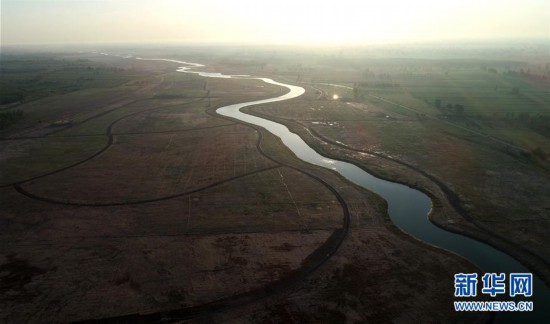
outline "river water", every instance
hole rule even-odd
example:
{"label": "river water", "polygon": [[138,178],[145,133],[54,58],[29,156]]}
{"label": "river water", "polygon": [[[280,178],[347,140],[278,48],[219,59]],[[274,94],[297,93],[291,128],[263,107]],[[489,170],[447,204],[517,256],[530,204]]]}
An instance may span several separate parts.
{"label": "river water", "polygon": [[[221,115],[233,118],[262,127],[279,138],[297,157],[306,162],[333,170],[337,172],[350,181],[379,195],[387,201],[389,216],[398,227],[410,235],[431,245],[451,251],[469,260],[487,273],[506,273],[507,278],[509,273],[529,273],[530,271],[516,260],[508,255],[486,244],[464,236],[446,231],[432,224],[428,217],[431,207],[431,200],[424,193],[404,185],[377,178],[358,167],[350,163],[329,158],[322,156],[305,143],[297,134],[293,133],[284,125],[262,118],[243,113],[239,110],[244,107],[287,100],[301,96],[305,92],[304,88],[279,82],[266,78],[255,78],[242,75],[225,75],[221,73],[203,72],[191,70],[204,66],[200,64],[167,59],[146,59],[167,61],[185,65],[176,70],[180,72],[197,74],[204,77],[256,79],[271,84],[286,88],[290,91],[283,95],[272,98],[235,104],[219,108],[215,111]],[[550,323],[550,291],[538,277],[534,276],[533,297],[524,299],[534,302],[534,312],[499,312],[495,321],[502,323],[527,322],[532,323]],[[506,300],[503,294],[493,298],[486,294],[484,300],[489,301],[494,300],[499,301]],[[482,283],[479,275],[478,291]],[[454,278],[450,276],[449,281],[454,282]],[[516,302],[522,299],[514,298]]]}

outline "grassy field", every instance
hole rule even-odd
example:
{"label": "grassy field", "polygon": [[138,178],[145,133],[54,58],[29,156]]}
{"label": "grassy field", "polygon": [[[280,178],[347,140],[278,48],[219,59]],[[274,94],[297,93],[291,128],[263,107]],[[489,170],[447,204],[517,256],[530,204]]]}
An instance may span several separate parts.
{"label": "grassy field", "polygon": [[[112,89],[90,88],[18,104],[26,112],[23,120],[5,130],[0,149],[3,184],[17,183],[1,188],[0,306],[3,310],[0,321],[14,322],[43,321],[71,321],[183,309],[223,299],[233,301],[242,293],[261,296],[273,293],[273,288],[282,280],[298,291],[296,307],[294,316],[356,316],[378,320],[395,318],[395,310],[406,305],[416,305],[420,311],[410,314],[414,318],[423,317],[432,306],[443,311],[429,315],[433,321],[484,320],[486,315],[456,314],[450,309],[452,285],[449,279],[457,268],[464,272],[475,271],[475,267],[454,255],[430,247],[408,237],[395,228],[387,218],[384,202],[371,193],[349,184],[332,172],[300,162],[284,147],[279,139],[267,133],[212,114],[213,109],[224,105],[280,95],[283,89],[251,80],[204,79],[193,75],[173,73],[174,65],[158,62],[125,60],[100,56],[96,60],[101,64],[136,70],[139,76]],[[408,280],[412,275],[425,282],[425,288],[420,290]],[[351,221],[348,236],[340,246],[337,239],[344,238],[347,215]],[[70,123],[56,126],[48,125],[69,115]],[[317,94],[308,92],[309,106],[317,103]],[[275,304],[269,299],[259,303],[269,310]],[[40,115],[45,125],[31,122]],[[373,292],[382,290],[384,294],[372,299]],[[333,250],[340,247],[338,254],[327,260]],[[326,114],[327,119],[336,118],[338,114]],[[361,283],[359,290],[349,280]],[[301,309],[312,303],[319,307]],[[361,115],[359,108],[353,118]]]}
{"label": "grassy field", "polygon": [[[404,75],[387,73],[370,75],[357,82],[338,82],[348,88],[326,85],[334,81],[314,85],[324,91],[326,96],[331,97],[334,93],[345,100],[374,104],[403,115],[424,119],[428,117],[450,122],[456,125],[470,129],[474,132],[484,134],[522,148],[528,152],[539,151],[543,160],[550,155],[550,100],[549,81],[539,76],[489,72],[477,67],[471,66],[467,68],[448,69],[444,72],[432,72],[422,75],[408,74]],[[458,134],[465,137],[473,135],[459,131]]]}
{"label": "grassy field", "polygon": [[[204,56],[213,61],[217,60],[226,63],[225,69],[229,71],[239,69],[245,73],[264,75],[275,75],[289,82],[311,84],[325,92],[327,98],[337,95],[343,100],[375,104],[400,114],[415,117],[427,116],[444,120],[502,140],[531,152],[536,150],[544,154],[537,154],[542,157],[550,155],[550,147],[547,140],[550,136],[550,74],[547,44],[527,48],[509,46],[497,50],[489,45],[474,49],[465,47],[433,48],[426,46],[391,46],[323,49],[287,48],[244,49],[244,53],[238,58],[230,58],[230,51]],[[337,84],[345,87],[326,86],[330,83]]]}
{"label": "grassy field", "polygon": [[[452,114],[456,112],[447,110],[448,103],[453,106],[458,103],[464,107],[462,114],[468,116],[511,118],[518,117],[523,114],[529,116],[550,115],[550,91],[548,91],[548,81],[541,80],[537,76],[487,72],[478,67],[470,67],[461,69],[450,69],[442,73],[434,73],[403,75],[393,75],[373,77],[365,77],[361,83],[355,85],[358,90],[358,96],[369,94],[379,95],[407,106],[422,107],[420,102],[424,102],[423,110],[431,109],[431,114]],[[440,109],[436,105],[436,100],[440,100]],[[406,95],[412,97],[407,100]]]}
{"label": "grassy field", "polygon": [[67,137],[61,138],[45,138],[32,140],[26,139],[11,141],[0,141],[1,154],[0,159],[2,167],[0,171],[0,185],[4,185],[24,180],[50,172],[72,164],[91,156],[107,145],[107,138],[102,136],[90,136],[92,137],[80,138]]}
{"label": "grassy field", "polygon": [[[389,107],[367,98],[360,102],[326,99],[313,99],[315,92],[313,88],[310,95],[289,105],[282,103],[274,103],[245,109],[286,124],[322,153],[335,158],[343,157],[356,161],[381,176],[423,188],[437,196],[439,190],[412,170],[391,164],[353,150],[376,152],[426,172],[442,182],[457,194],[469,217],[497,235],[512,239],[513,244],[496,241],[492,242],[509,251],[514,251],[518,245],[546,258],[550,255],[550,246],[545,244],[547,233],[545,229],[549,226],[547,216],[550,203],[545,193],[549,190],[550,176],[548,172],[548,161],[536,155],[523,155],[507,150],[482,136],[472,134],[465,130],[443,122],[439,119],[419,118],[406,109]],[[493,132],[501,131],[504,138],[517,140],[520,134],[524,140],[533,139],[528,145],[539,142],[544,147],[549,147],[550,139],[518,124],[510,129],[510,124],[493,122]],[[477,230],[471,227],[471,222],[455,216],[439,218],[434,219],[442,225],[475,234]],[[326,144],[325,140],[344,145],[350,149],[339,149]],[[334,87],[324,86],[325,92],[330,99],[330,90],[343,92]],[[546,267],[540,262],[533,264],[541,272]],[[516,256],[521,259],[525,254],[516,249]]]}
{"label": "grassy field", "polygon": [[114,66],[108,66],[82,58],[66,58],[46,53],[40,54],[9,54],[3,53],[0,58],[3,64],[0,69],[0,96],[2,105],[18,102],[28,102],[41,98],[91,88],[110,88],[115,87],[135,78],[139,75],[136,71],[130,71],[126,69]]}

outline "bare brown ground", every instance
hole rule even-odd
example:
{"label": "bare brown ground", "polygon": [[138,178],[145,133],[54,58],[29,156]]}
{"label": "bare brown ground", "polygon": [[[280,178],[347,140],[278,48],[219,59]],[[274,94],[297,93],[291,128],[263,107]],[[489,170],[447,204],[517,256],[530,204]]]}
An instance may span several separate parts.
{"label": "bare brown ground", "polygon": [[[123,119],[114,126],[113,131],[115,134],[138,133],[164,132],[189,130],[227,125],[231,123],[225,120],[213,118],[204,112],[206,103],[202,101],[196,104],[183,106],[178,106],[148,111]],[[155,104],[159,105],[159,100],[155,100]]]}
{"label": "bare brown ground", "polygon": [[387,322],[406,323],[419,322],[440,323],[482,323],[488,320],[488,316],[481,314],[456,314],[452,308],[453,296],[448,293],[453,291],[452,280],[445,281],[441,278],[451,278],[456,271],[476,271],[458,261],[454,256],[445,256],[433,251],[429,251],[406,238],[402,238],[381,224],[353,230],[337,255],[314,275],[297,287],[264,302],[223,313],[212,314],[209,319],[215,322],[240,323],[286,323],[290,322],[309,323],[383,323]]}
{"label": "bare brown ground", "polygon": [[37,195],[50,198],[56,197],[66,202],[89,203],[115,203],[154,199],[190,191],[233,177],[274,166],[273,162],[260,155],[255,149],[257,137],[254,131],[239,125],[230,126],[179,133],[116,136],[113,146],[101,156],[86,163],[66,171],[23,184],[25,190]]}
{"label": "bare brown ground", "polygon": [[[190,217],[185,199],[173,204],[172,208],[157,204],[136,209],[126,207],[110,208],[57,207],[48,208],[33,201],[20,201],[21,197],[11,197],[28,206],[24,213],[28,223],[5,222],[12,235],[2,235],[2,322],[62,322],[127,314],[155,312],[197,305],[261,287],[300,267],[301,261],[327,239],[331,231],[323,230],[305,232],[293,231],[186,235],[184,227]],[[231,226],[220,231],[225,233]],[[218,222],[218,226],[223,227],[223,222]],[[235,212],[232,219],[238,218]]]}
{"label": "bare brown ground", "polygon": [[[290,322],[370,321],[477,322],[488,318],[483,314],[457,314],[452,309],[452,275],[457,272],[473,272],[475,268],[460,258],[412,239],[393,227],[386,216],[384,203],[379,197],[350,185],[334,173],[298,162],[273,136],[263,133],[262,149],[273,161],[261,155],[256,145],[257,133],[250,128],[205,115],[207,107],[272,96],[282,92],[276,87],[258,87],[261,82],[213,79],[204,86],[210,92],[210,104],[167,107],[135,114],[113,125],[114,143],[102,154],[78,166],[22,184],[35,198],[22,195],[11,187],[0,188],[0,310],[0,322],[60,322],[113,317],[130,314],[153,314],[202,304],[261,288],[301,269],[310,255],[324,243],[335,230],[343,227],[343,207],[325,185],[291,167],[305,170],[322,179],[342,196],[350,212],[350,233],[337,253],[304,281],[268,298],[229,311],[197,314],[197,320],[210,319],[233,322]],[[195,192],[153,202],[115,206],[79,206],[62,204],[66,202],[108,203],[157,198],[201,188]],[[103,117],[92,127],[79,129],[79,136],[90,130],[104,132],[110,118]],[[178,82],[156,88],[163,93],[185,85]],[[167,65],[147,63],[147,70],[161,72]],[[180,99],[149,99],[147,105],[154,101],[169,103]],[[243,96],[243,88],[253,92],[254,96]],[[58,201],[54,203],[40,201],[40,197]],[[110,121],[123,117],[122,112]],[[193,76],[181,75],[182,80]]]}
{"label": "bare brown ground", "polygon": [[[246,307],[222,313],[205,314],[204,319],[234,323],[258,322],[277,323],[285,322],[326,323],[353,322],[398,322],[407,323],[417,321],[435,323],[455,322],[464,323],[481,323],[489,320],[488,314],[467,314],[455,312],[453,306],[453,275],[458,272],[474,272],[479,271],[475,266],[451,253],[427,245],[409,237],[391,223],[385,209],[386,205],[378,196],[342,181],[340,177],[329,171],[310,166],[302,166],[309,172],[321,177],[338,190],[345,200],[350,211],[350,233],[334,257],[303,283],[284,293]],[[268,154],[275,154],[286,163],[300,165],[297,161],[282,153],[277,140],[265,140],[264,148]],[[449,207],[443,208],[436,199],[435,212],[445,215]]]}

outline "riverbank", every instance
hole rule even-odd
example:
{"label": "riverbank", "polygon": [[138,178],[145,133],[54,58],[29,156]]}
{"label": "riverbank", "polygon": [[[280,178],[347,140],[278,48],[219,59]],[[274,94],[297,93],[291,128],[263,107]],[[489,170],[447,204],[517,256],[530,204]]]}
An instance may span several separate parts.
{"label": "riverbank", "polygon": [[378,195],[352,184],[333,172],[301,162],[283,146],[280,140],[262,129],[265,153],[276,156],[285,162],[304,169],[324,179],[338,190],[350,208],[350,229],[349,234],[333,257],[329,259],[318,269],[300,282],[266,298],[239,307],[203,315],[203,319],[225,322],[262,322],[266,321],[283,322],[291,321],[310,322],[341,322],[347,320],[367,321],[424,320],[439,322],[474,323],[487,323],[491,318],[491,314],[475,313],[456,313],[452,307],[453,291],[452,277],[455,271],[473,272],[480,271],[468,261],[456,255],[413,238],[394,225],[387,212],[387,204]]}
{"label": "riverbank", "polygon": [[[430,196],[434,204],[434,208],[429,216],[431,221],[436,225],[445,230],[470,237],[488,244],[502,251],[515,257],[535,272],[545,281],[549,283],[550,274],[544,257],[535,254],[510,240],[492,231],[469,215],[458,195],[440,180],[434,176],[408,163],[375,150],[357,149],[343,143],[341,138],[332,139],[322,135],[311,126],[307,126],[302,122],[266,113],[271,108],[264,106],[257,106],[243,109],[248,113],[264,118],[271,119],[285,125],[292,131],[298,134],[317,151],[325,156],[357,164],[363,169],[383,179],[404,184],[422,191]],[[315,120],[315,113],[308,112],[308,118]],[[302,114],[299,109],[303,104],[293,107],[299,111],[295,114]],[[321,105],[331,103],[321,100],[316,104]],[[319,99],[311,94],[309,99]],[[283,111],[280,115],[286,115]]]}

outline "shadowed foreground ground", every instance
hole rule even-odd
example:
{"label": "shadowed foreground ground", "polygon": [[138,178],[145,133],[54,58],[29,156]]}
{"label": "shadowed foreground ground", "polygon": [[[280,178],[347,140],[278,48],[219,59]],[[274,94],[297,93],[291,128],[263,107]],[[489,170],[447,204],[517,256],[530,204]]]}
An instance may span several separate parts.
{"label": "shadowed foreground ground", "polygon": [[[349,184],[331,172],[298,162],[274,137],[262,131],[212,114],[213,109],[227,104],[278,95],[282,90],[253,81],[206,79],[174,72],[171,63],[140,62],[151,76],[118,104],[64,128],[16,129],[1,142],[2,168],[0,247],[0,293],[1,320],[8,322],[65,322],[107,318],[160,319],[194,318],[198,320],[298,322],[372,321],[477,322],[486,320],[488,315],[456,314],[452,308],[453,273],[477,271],[472,265],[454,255],[435,249],[404,235],[389,222],[382,199]],[[182,92],[187,96],[174,98],[172,94]],[[116,58],[108,64],[122,64]]]}

